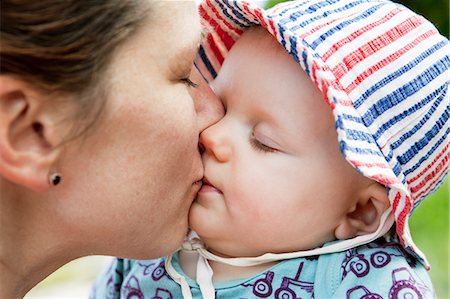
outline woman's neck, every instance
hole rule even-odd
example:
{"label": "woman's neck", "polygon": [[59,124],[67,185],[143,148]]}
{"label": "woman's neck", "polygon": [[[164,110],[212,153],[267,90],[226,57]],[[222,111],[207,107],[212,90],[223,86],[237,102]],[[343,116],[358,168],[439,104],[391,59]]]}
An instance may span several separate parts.
{"label": "woman's neck", "polygon": [[[67,262],[77,257],[72,255],[75,253],[67,248],[63,248],[61,241],[54,235],[50,223],[56,223],[48,220],[51,214],[45,206],[45,202],[38,199],[31,201],[23,200],[20,196],[14,195],[2,188],[0,196],[0,241],[0,279],[1,283],[0,292],[0,298],[22,298],[32,288],[50,274]],[[67,241],[67,235],[64,239]]]}
{"label": "woman's neck", "polygon": [[[277,264],[279,262],[272,262],[259,265],[252,266],[246,267],[239,267],[213,261],[208,261],[213,271],[213,282],[222,282],[235,280],[244,279],[251,277],[266,270],[271,267]],[[179,259],[180,265],[185,274],[189,276],[190,278],[195,280],[196,276],[196,271],[198,256],[199,255],[195,252],[179,251]]]}

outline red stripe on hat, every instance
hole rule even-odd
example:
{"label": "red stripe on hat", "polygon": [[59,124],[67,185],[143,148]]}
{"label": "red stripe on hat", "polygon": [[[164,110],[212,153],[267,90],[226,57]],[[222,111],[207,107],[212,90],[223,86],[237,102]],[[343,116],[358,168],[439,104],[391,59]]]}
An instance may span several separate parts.
{"label": "red stripe on hat", "polygon": [[332,83],[330,81],[326,80],[322,80],[321,82],[322,92],[323,97],[325,100],[325,101],[329,103],[330,102],[328,98],[328,93],[329,87]]}
{"label": "red stripe on hat", "polygon": [[[336,106],[335,102],[334,101],[334,97],[333,100],[330,100],[330,97],[326,96],[325,99],[327,104],[330,106],[331,110],[334,110]],[[336,90],[341,90],[341,88],[335,80],[334,79],[331,83],[331,86]]]}
{"label": "red stripe on hat", "polygon": [[[237,34],[238,35],[240,35],[244,32],[240,29],[235,27],[231,24],[229,22],[230,20],[226,18],[223,17],[211,3],[211,1],[206,1],[206,3],[208,7],[211,11],[215,15],[217,19],[222,21],[228,30]],[[203,6],[199,6],[204,10],[205,14],[206,15],[200,15],[206,19],[212,20],[211,19],[204,9]],[[239,26],[238,24],[234,24],[235,26]],[[221,30],[223,31],[222,27]]]}
{"label": "red stripe on hat", "polygon": [[[201,15],[204,20],[208,22],[217,34],[227,49],[227,50],[231,49],[231,48],[235,41],[234,40],[229,34],[227,31],[223,30],[223,29],[217,22],[217,21],[209,16],[202,6],[200,6],[199,10]],[[218,15],[217,11],[214,12],[215,9],[212,6],[211,9],[215,14],[217,18],[223,20],[224,24],[231,30],[233,29],[225,20]],[[234,30],[238,35],[242,34],[242,30]],[[217,49],[216,45],[213,46]]]}
{"label": "red stripe on hat", "polygon": [[[407,195],[405,198],[405,205],[396,220],[396,230],[397,234],[399,237],[402,244],[405,244],[405,241],[403,237],[405,225],[405,221],[407,216],[411,210],[412,204],[411,198]],[[394,212],[396,208],[394,205]]]}
{"label": "red stripe on hat", "polygon": [[[438,30],[433,29],[426,32],[418,37],[413,41],[397,51],[397,52],[393,53],[380,61],[366,70],[356,77],[357,78],[344,89],[348,93],[352,92],[360,83],[384,66],[399,58],[401,56],[405,54],[412,49],[418,44],[430,37],[438,33]],[[339,65],[335,68],[343,66]],[[338,78],[339,80],[343,74]],[[352,67],[357,63],[355,62]]]}
{"label": "red stripe on hat", "polygon": [[[431,183],[427,188],[416,195],[417,200],[418,199],[425,194],[427,194],[432,188],[436,186],[437,183],[441,178],[447,167],[442,167],[439,172],[435,174],[435,179],[431,181]],[[445,165],[446,166],[450,165],[448,158],[449,157],[447,157]],[[429,180],[425,181],[428,182]]]}
{"label": "red stripe on hat", "polygon": [[269,24],[272,31],[272,35],[277,39],[278,39],[278,33],[275,26],[273,19],[268,19]]}
{"label": "red stripe on hat", "polygon": [[300,39],[304,39],[310,35],[325,27],[327,27],[339,20],[340,19],[333,19],[333,20],[323,23],[322,23],[308,31],[298,37],[302,38]]}
{"label": "red stripe on hat", "polygon": [[[400,38],[415,28],[426,21],[423,17],[413,16],[392,28],[368,43],[362,46],[363,48],[356,50],[361,52],[368,51],[369,53],[364,57],[367,57],[380,49]],[[387,21],[387,18],[384,18],[379,21],[372,23],[354,32],[349,36],[341,40],[332,46],[323,56],[324,61],[326,61],[338,50],[346,44],[351,42],[364,33],[383,23]],[[379,22],[382,20],[384,22]]]}
{"label": "red stripe on hat", "polygon": [[[441,157],[449,148],[450,147],[450,143],[447,143],[447,144],[444,148],[435,158],[432,162],[428,165],[418,174],[414,177],[407,181],[408,184],[410,184],[417,180],[427,172]],[[447,156],[443,161],[447,159],[448,161],[449,157],[447,153]]]}
{"label": "red stripe on hat", "polygon": [[[321,72],[325,70],[316,63],[318,62],[314,60],[312,61],[311,70],[311,79],[317,88],[322,91],[323,97],[325,101],[333,112],[334,108],[335,110],[336,104],[333,98],[333,101],[331,101],[327,94],[328,92],[329,87],[330,83],[328,80],[321,80],[319,83],[319,79],[317,76],[318,69]],[[334,80],[333,82],[330,84],[333,84]]]}
{"label": "red stripe on hat", "polygon": [[348,107],[353,107],[353,102],[351,100],[339,99],[338,103],[343,106]]}
{"label": "red stripe on hat", "polygon": [[207,38],[206,39],[208,44],[210,48],[220,65],[222,65],[224,60],[224,58],[217,46],[213,38],[212,34],[208,34]]}
{"label": "red stripe on hat", "polygon": [[268,27],[267,24],[264,19],[262,12],[260,8],[254,8],[250,9],[250,3],[246,2],[242,2],[242,4],[244,8],[245,11],[252,16],[255,20],[259,20],[260,25],[261,25],[266,28]]}
{"label": "red stripe on hat", "polygon": [[381,174],[377,174],[375,175],[371,175],[370,178],[372,178],[386,186],[393,185],[391,184],[397,183],[397,178],[395,177],[389,177]]}
{"label": "red stripe on hat", "polygon": [[319,85],[319,84],[317,76],[317,70],[320,69],[315,60],[314,59],[312,64],[311,71],[311,77],[313,81],[317,88]]}
{"label": "red stripe on hat", "polygon": [[254,19],[258,19],[258,18],[253,12],[250,8],[249,5],[250,7],[250,3],[246,2],[242,2],[242,4],[244,8],[245,11],[252,16],[253,16]]}
{"label": "red stripe on hat", "polygon": [[266,21],[264,19],[264,15],[263,17],[262,10],[260,8],[256,8],[258,9],[255,9],[255,13],[257,16],[262,26],[266,28],[268,27]]}
{"label": "red stripe on hat", "polygon": [[398,191],[397,193],[392,204],[393,206],[393,211],[395,211],[397,209],[399,202],[401,198],[401,195]]}
{"label": "red stripe on hat", "polygon": [[[346,44],[355,39],[364,33],[388,21],[397,14],[402,11],[400,8],[396,8],[382,18],[375,22],[369,24],[359,29],[354,32],[349,36],[345,38],[340,41],[330,49],[323,55],[324,60],[326,60],[332,55],[341,47]],[[370,47],[374,46],[380,46],[380,45],[384,46],[390,42],[385,43],[382,38],[381,43],[376,39],[362,46],[362,48],[368,47],[370,49],[365,49],[371,51]],[[374,48],[370,55],[377,51],[380,48]],[[402,23],[394,27],[402,26]],[[365,54],[362,50],[360,54]],[[355,53],[360,51],[359,48]],[[382,34],[378,39],[383,36]],[[343,60],[346,61],[345,57]]]}
{"label": "red stripe on hat", "polygon": [[373,167],[377,167],[386,169],[390,169],[390,167],[389,165],[385,163],[386,164],[380,163],[365,163],[360,161],[354,160],[350,160],[350,162],[354,165],[358,167],[369,167],[369,168]]}

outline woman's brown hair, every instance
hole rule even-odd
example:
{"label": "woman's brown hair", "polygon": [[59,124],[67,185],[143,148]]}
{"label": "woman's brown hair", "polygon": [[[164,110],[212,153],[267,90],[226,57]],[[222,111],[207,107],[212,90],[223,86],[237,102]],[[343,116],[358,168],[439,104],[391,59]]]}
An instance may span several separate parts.
{"label": "woman's brown hair", "polygon": [[[140,22],[145,17],[144,1],[136,0],[1,0],[0,5],[0,75],[14,75],[28,82],[32,85],[48,93],[76,95],[88,94],[98,86],[106,68],[117,46],[136,30]],[[77,97],[83,115],[92,110],[94,104],[100,101],[84,96]]]}

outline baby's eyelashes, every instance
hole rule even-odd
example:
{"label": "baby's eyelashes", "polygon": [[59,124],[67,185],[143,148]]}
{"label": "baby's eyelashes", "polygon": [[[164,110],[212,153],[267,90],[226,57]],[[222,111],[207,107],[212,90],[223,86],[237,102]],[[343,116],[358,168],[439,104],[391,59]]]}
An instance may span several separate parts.
{"label": "baby's eyelashes", "polygon": [[276,152],[280,149],[279,145],[270,138],[258,132],[252,132],[251,136],[250,137],[250,143],[254,149],[264,152]]}

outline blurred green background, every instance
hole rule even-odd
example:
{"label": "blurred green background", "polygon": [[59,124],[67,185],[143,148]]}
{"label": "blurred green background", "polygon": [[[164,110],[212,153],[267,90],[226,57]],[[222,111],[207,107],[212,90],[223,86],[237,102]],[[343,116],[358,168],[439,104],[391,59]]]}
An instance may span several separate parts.
{"label": "blurred green background", "polygon": [[[449,286],[450,282],[449,277],[449,221],[450,181],[448,178],[439,190],[430,197],[425,200],[414,213],[410,221],[410,227],[411,233],[416,244],[427,256],[432,267],[430,274],[436,290],[436,293],[439,299],[450,299]],[[435,25],[442,35],[449,37],[449,0],[393,0],[402,4],[425,17]],[[285,2],[282,0],[269,0],[265,7],[270,7],[280,2]]]}
{"label": "blurred green background", "polygon": [[424,201],[416,210],[410,220],[410,227],[411,233],[416,244],[426,255],[431,265],[430,275],[435,287],[436,293],[439,299],[450,298],[449,287],[449,221],[450,181],[448,178],[439,190]]}

